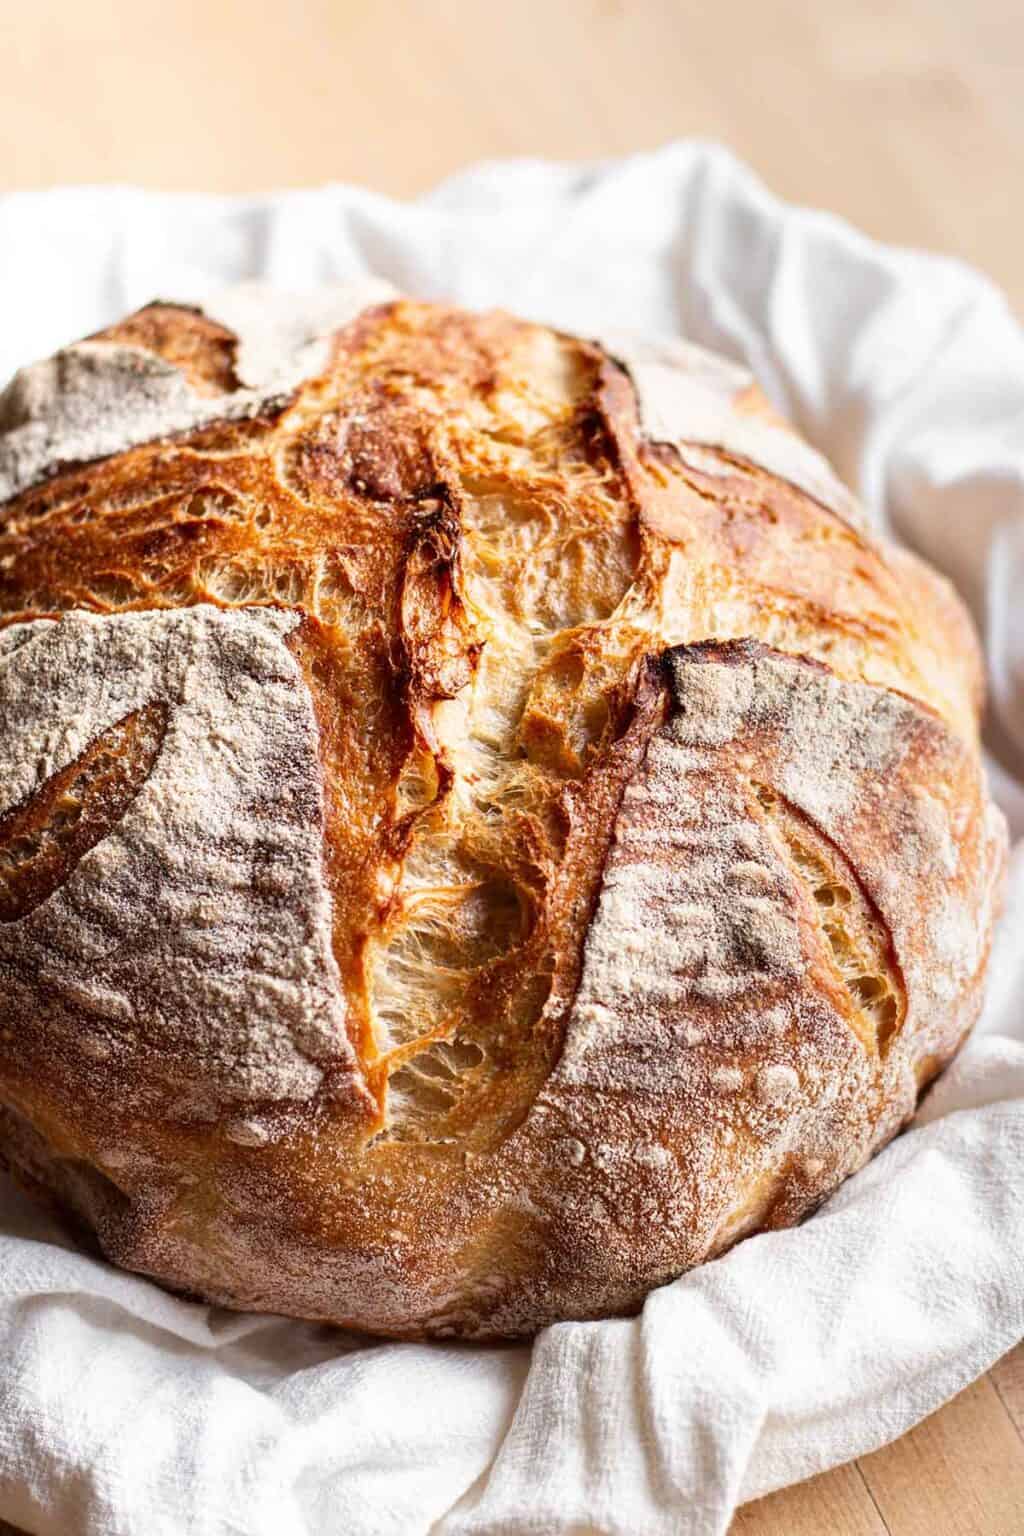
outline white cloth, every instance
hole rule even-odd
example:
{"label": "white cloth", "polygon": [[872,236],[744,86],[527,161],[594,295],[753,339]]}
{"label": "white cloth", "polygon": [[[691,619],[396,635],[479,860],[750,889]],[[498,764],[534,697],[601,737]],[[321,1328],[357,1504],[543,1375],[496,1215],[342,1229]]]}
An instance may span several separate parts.
{"label": "white cloth", "polygon": [[[736,1503],[850,1458],[898,1435],[970,1381],[1024,1334],[1024,944],[1024,843],[1018,845],[984,1028],[929,1098],[918,1123],[799,1229],[757,1237],[652,1296],[638,1320],[551,1328],[532,1349],[362,1344],[317,1328],[189,1306],[80,1254],[8,1186],[0,1184],[0,1516],[43,1536],[399,1536],[583,1532],[613,1536],[719,1536]],[[619,163],[581,168],[517,162],[471,170],[411,206],[343,187],[237,201],[109,188],[17,194],[0,199],[1,372],[156,296],[189,298],[238,277],[262,276],[298,289],[373,269],[409,292],[505,306],[585,333],[613,327],[682,333],[749,361],[774,397],[867,499],[877,518],[947,571],[968,597],[989,644],[995,782],[1017,839],[1024,831],[1024,336],[995,289],[959,264],[877,246],[831,217],[782,206],[721,149],[684,144]]]}

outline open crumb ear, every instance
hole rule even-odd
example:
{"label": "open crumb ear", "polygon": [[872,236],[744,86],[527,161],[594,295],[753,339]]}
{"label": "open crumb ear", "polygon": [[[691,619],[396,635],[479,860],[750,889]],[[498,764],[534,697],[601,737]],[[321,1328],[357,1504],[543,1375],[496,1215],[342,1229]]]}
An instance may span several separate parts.
{"label": "open crumb ear", "polygon": [[786,848],[792,866],[814,904],[815,917],[835,963],[837,975],[849,996],[852,1023],[867,1047],[884,1055],[906,1016],[906,998],[890,932],[850,864],[841,851],[778,794],[763,785],[752,783],[758,805]]}

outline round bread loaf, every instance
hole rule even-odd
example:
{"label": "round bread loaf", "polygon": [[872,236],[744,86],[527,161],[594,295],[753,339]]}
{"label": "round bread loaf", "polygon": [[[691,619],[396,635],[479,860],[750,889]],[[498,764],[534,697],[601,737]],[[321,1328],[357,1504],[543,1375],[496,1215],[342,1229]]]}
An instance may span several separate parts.
{"label": "round bread loaf", "polygon": [[191,1295],[394,1335],[517,1336],[559,1319],[626,1314],[654,1288],[754,1231],[798,1222],[901,1128],[976,1018],[1005,857],[1005,828],[987,799],[977,740],[981,682],[975,638],[948,584],[872,534],[826,463],[774,416],[743,370],[691,346],[578,339],[507,317],[410,302],[365,283],[304,299],[236,289],[201,310],[160,303],[20,374],[0,399],[0,1155],[17,1178],[94,1236],[110,1260]]}

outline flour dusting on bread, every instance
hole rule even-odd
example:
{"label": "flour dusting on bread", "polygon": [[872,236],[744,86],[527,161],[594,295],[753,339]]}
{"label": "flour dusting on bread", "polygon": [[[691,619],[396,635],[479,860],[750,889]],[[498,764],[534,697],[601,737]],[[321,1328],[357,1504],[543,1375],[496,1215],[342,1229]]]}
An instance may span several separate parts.
{"label": "flour dusting on bread", "polygon": [[303,380],[315,376],[328,362],[331,335],[368,306],[394,296],[389,285],[371,278],[306,295],[288,294],[261,284],[243,285],[211,297],[202,312],[234,333],[237,387],[225,393],[197,393],[179,368],[148,350],[98,339],[82,341],[19,372],[0,396],[0,503],[18,494],[61,465],[90,461],[149,441],[178,435],[218,420],[244,420],[290,394]]}
{"label": "flour dusting on bread", "polygon": [[[306,1101],[320,1089],[327,1070],[352,1073],[353,1059],[331,941],[331,910],[323,872],[323,812],[316,725],[308,691],[285,641],[300,616],[271,609],[228,612],[200,608],[100,617],[77,612],[7,630],[1,668],[5,728],[0,733],[0,836],[4,814],[41,791],[116,723],[157,704],[166,711],[165,735],[149,773],[120,819],[88,850],[45,903],[0,927],[0,965],[23,1035],[42,1034],[54,1049],[123,1061],[120,1091],[154,1107],[154,1083],[178,1116],[210,1118],[236,1103]],[[13,881],[52,831],[52,814],[27,847],[2,850]],[[81,810],[70,793],[61,804],[65,816]]]}

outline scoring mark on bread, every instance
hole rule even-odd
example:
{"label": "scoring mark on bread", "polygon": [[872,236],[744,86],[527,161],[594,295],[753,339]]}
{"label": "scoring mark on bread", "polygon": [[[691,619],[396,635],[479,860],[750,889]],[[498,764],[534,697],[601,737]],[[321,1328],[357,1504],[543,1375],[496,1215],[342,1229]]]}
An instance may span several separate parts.
{"label": "scoring mark on bread", "polygon": [[864,529],[864,516],[854,497],[838,478],[828,462],[772,411],[757,389],[753,376],[746,370],[689,342],[644,339],[612,333],[601,337],[602,346],[629,377],[634,389],[642,431],[651,442],[673,445],[695,444],[722,449],[743,464],[756,466],[803,491],[857,532]]}
{"label": "scoring mark on bread", "polygon": [[94,738],[72,763],[48,779],[32,796],[0,817],[0,923],[16,923],[36,909],[65,882],[80,862],[121,820],[154,769],[166,734],[168,706],[157,700],[125,716]]}
{"label": "scoring mark on bread", "polygon": [[780,838],[796,875],[811,897],[817,921],[853,1010],[852,1022],[866,1047],[885,1055],[906,1017],[907,998],[889,927],[841,850],[774,788],[755,782],[751,786],[762,815]]}

